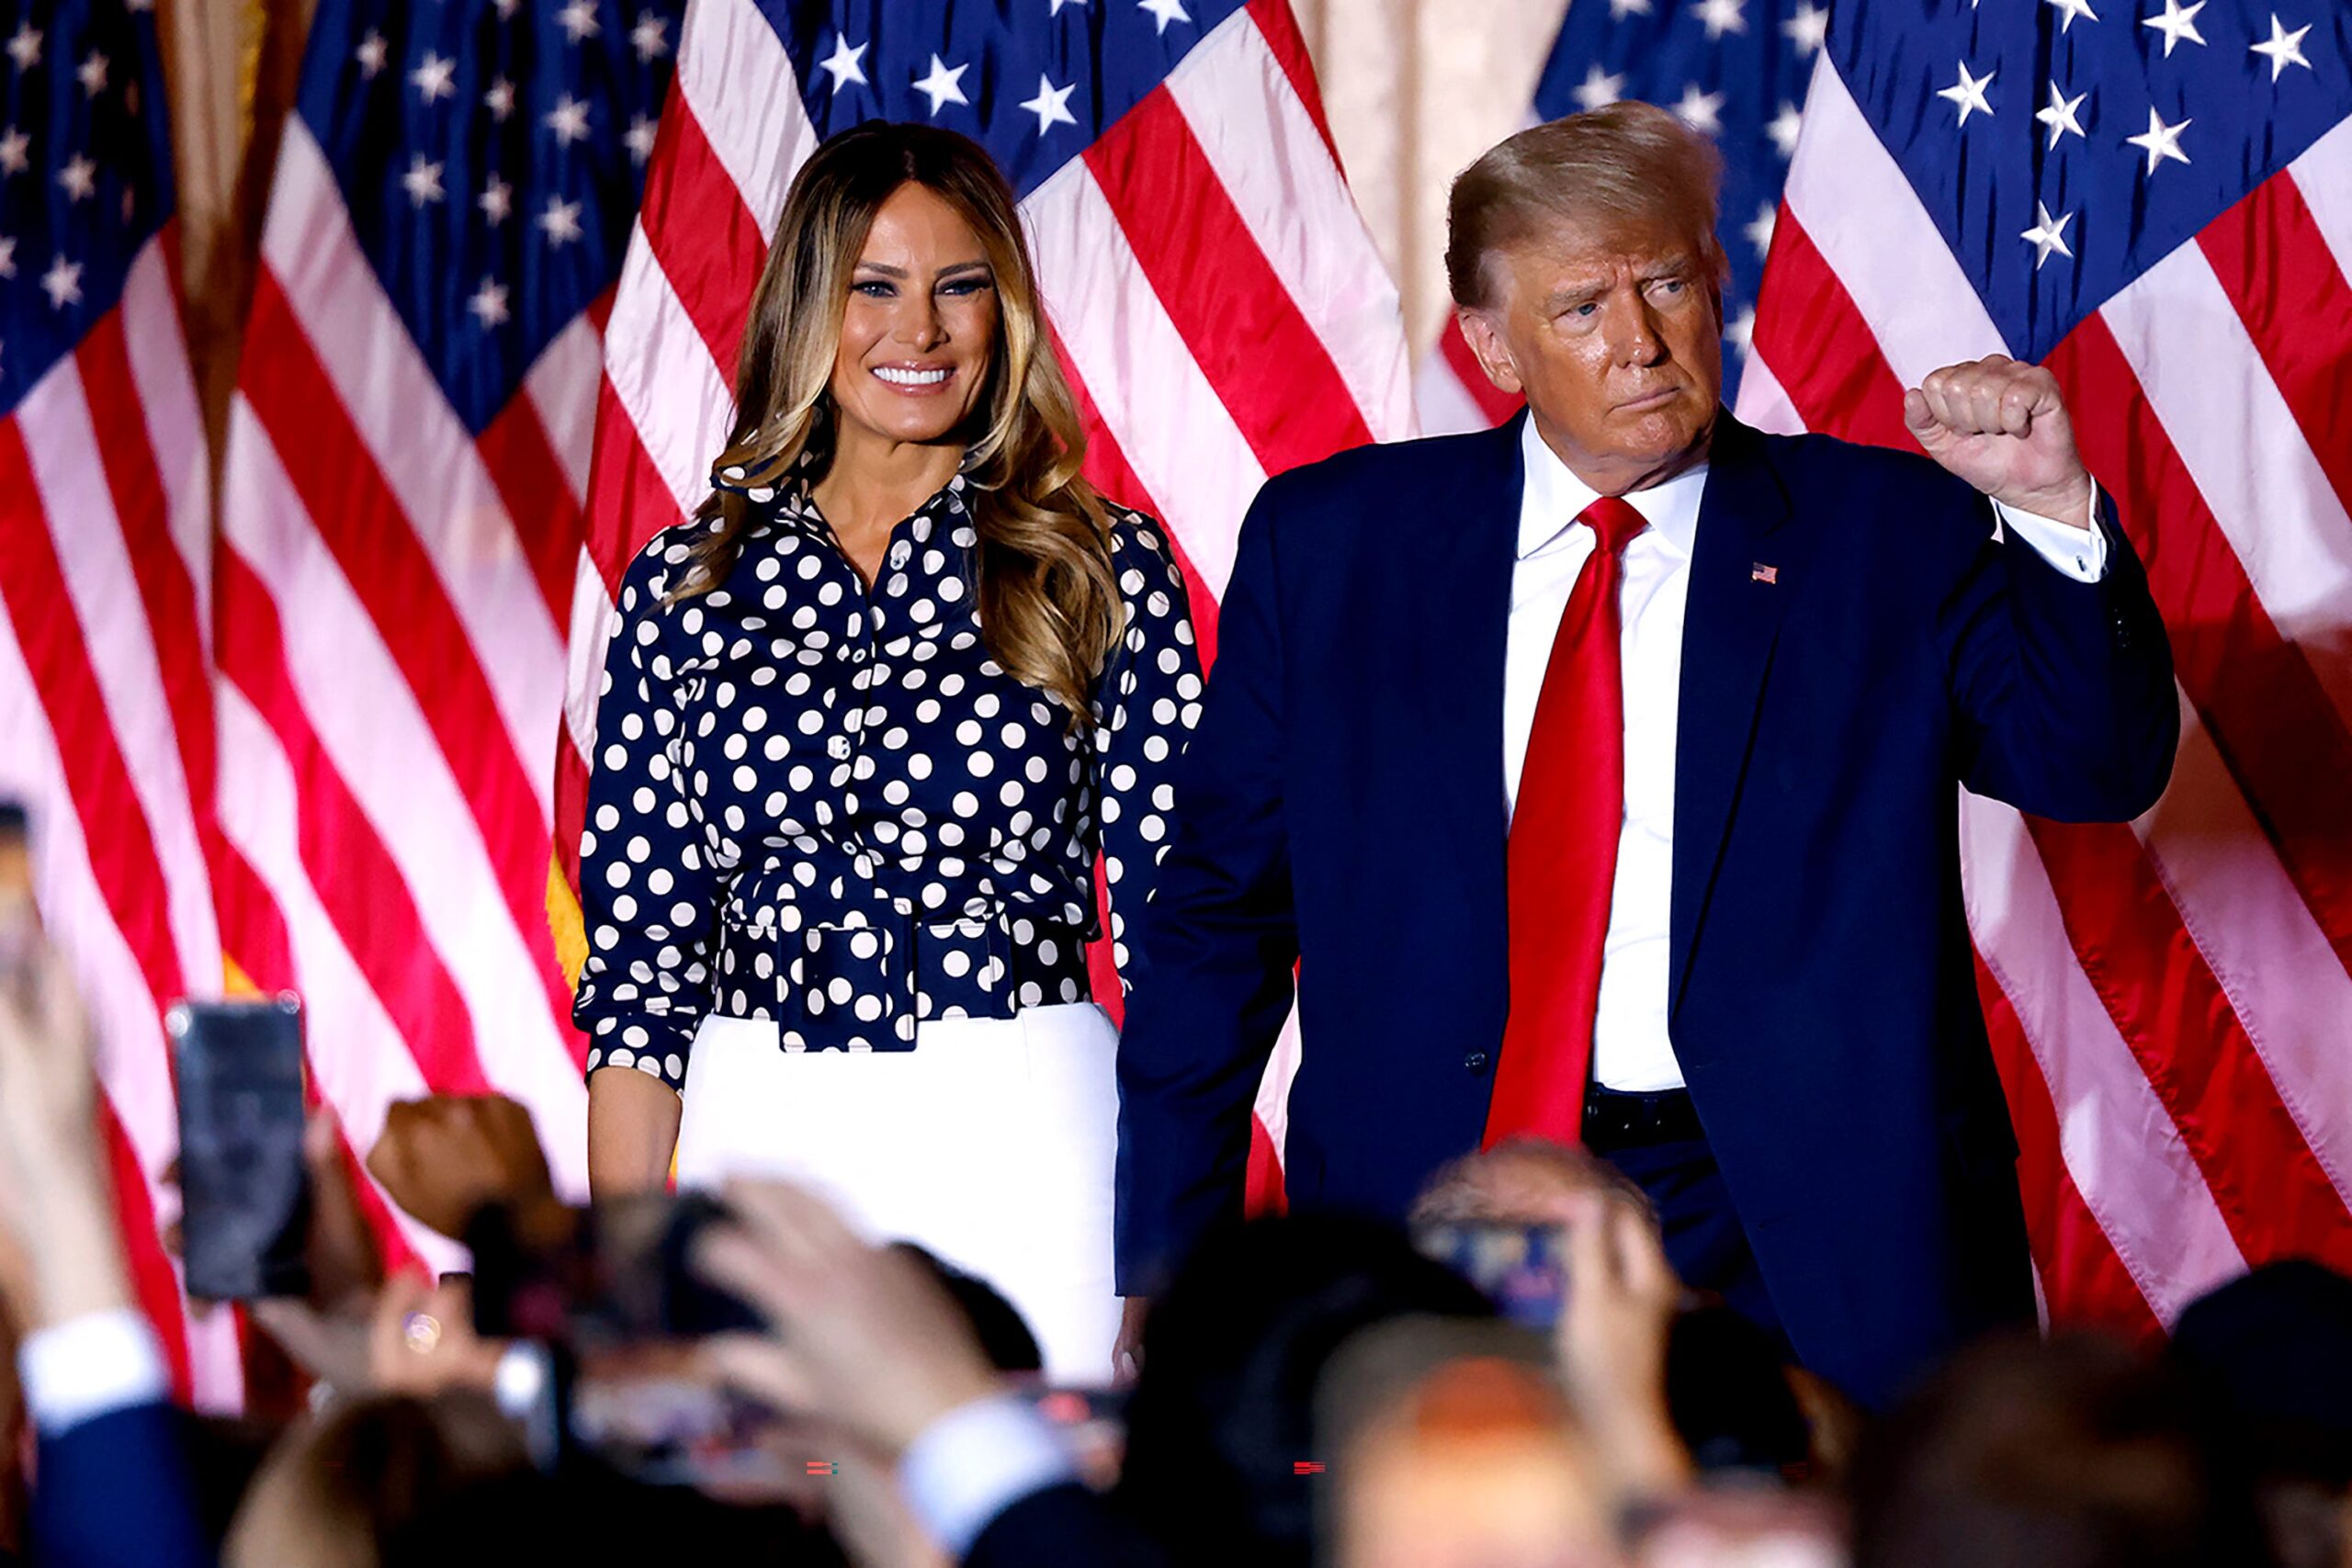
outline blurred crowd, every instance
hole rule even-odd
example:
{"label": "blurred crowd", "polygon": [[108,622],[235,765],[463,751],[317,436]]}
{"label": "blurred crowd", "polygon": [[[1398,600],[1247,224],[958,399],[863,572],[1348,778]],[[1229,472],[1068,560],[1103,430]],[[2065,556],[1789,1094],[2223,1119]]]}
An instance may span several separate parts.
{"label": "blurred crowd", "polygon": [[[713,1564],[1337,1564],[1343,1568],[1565,1568],[1585,1564],[2038,1568],[2211,1564],[2352,1565],[2352,1282],[2309,1263],[2270,1264],[2196,1303],[2160,1348],[2073,1334],[1976,1345],[1891,1411],[1868,1412],[1789,1363],[1780,1340],[1679,1284],[1640,1193],[1577,1150],[1520,1143],[1461,1161],[1434,1179],[1413,1216],[1419,1226],[1532,1227],[1555,1236],[1562,1292],[1548,1326],[1514,1316],[1399,1229],[1331,1217],[1261,1219],[1204,1243],[1151,1311],[1131,1388],[1108,1393],[1040,1388],[1036,1342],[1001,1295],[935,1258],[854,1235],[820,1194],[774,1183],[732,1186],[671,1261],[732,1318],[662,1344],[546,1343],[483,1332],[472,1278],[388,1271],[336,1129],[321,1112],[310,1127],[309,1295],[209,1309],[241,1312],[256,1397],[235,1421],[176,1409],[154,1337],[136,1311],[98,1134],[86,1023],[57,965],[39,954],[0,990],[0,1370],[9,1463],[0,1488],[0,1560],[76,1565]],[[366,1161],[377,1181],[417,1223],[453,1238],[560,1230],[566,1223],[525,1111],[505,1100],[442,1098],[397,1107]],[[665,1446],[623,1440],[652,1411],[684,1420],[692,1439]]]}

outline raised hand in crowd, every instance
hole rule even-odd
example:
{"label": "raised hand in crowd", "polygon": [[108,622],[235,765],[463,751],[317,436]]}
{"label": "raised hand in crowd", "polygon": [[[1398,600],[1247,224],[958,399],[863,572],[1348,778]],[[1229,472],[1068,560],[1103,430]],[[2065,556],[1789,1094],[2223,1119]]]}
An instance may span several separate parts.
{"label": "raised hand in crowd", "polygon": [[[246,1303],[251,1316],[307,1375],[335,1389],[353,1390],[367,1386],[369,1375],[368,1318],[386,1279],[382,1256],[359,1204],[356,1179],[334,1111],[322,1103],[306,1119],[301,1147],[311,1195],[307,1247],[311,1289],[308,1298],[267,1298]],[[177,1254],[182,1240],[176,1222],[165,1227],[165,1246]]]}
{"label": "raised hand in crowd", "polygon": [[726,1190],[735,1223],[714,1230],[701,1242],[698,1262],[708,1280],[754,1306],[775,1330],[768,1336],[721,1336],[707,1348],[713,1368],[742,1391],[780,1409],[831,1425],[893,1463],[926,1427],[961,1405],[1002,1391],[1004,1384],[981,1349],[968,1319],[933,1276],[906,1253],[869,1246],[817,1194],[786,1182],[735,1181]]}
{"label": "raised hand in crowd", "polygon": [[0,979],[0,1227],[22,1263],[9,1271],[7,1313],[28,1336],[17,1356],[38,1450],[29,1522],[33,1561],[73,1568],[194,1568],[209,1560],[175,1426],[161,1353],[134,1304],[97,1122],[93,1031],[60,956],[36,936]]}
{"label": "raised hand in crowd", "polygon": [[[450,1384],[487,1387],[499,1348],[473,1338],[469,1290],[462,1280],[433,1283],[410,1276],[387,1281],[381,1254],[358,1202],[358,1181],[332,1111],[322,1106],[305,1123],[304,1153],[312,1195],[308,1258],[313,1285],[308,1299],[266,1299],[249,1304],[254,1317],[307,1373],[340,1391],[432,1392]],[[493,1201],[522,1206],[555,1201],[547,1166],[526,1109],[506,1097],[439,1095],[390,1106],[382,1132],[368,1154],[368,1168],[399,1206],[435,1232],[458,1240],[474,1211]]]}
{"label": "raised hand in crowd", "polygon": [[819,1458],[825,1474],[823,1506],[829,1528],[851,1561],[864,1568],[913,1568],[951,1560],[907,1506],[897,1468],[911,1443],[947,1415],[1006,1389],[968,1314],[919,1255],[901,1247],[876,1247],[860,1239],[816,1194],[786,1184],[738,1182],[728,1189],[735,1221],[705,1235],[695,1261],[707,1279],[752,1305],[771,1325],[771,1335],[726,1335],[708,1343],[704,1356],[715,1374],[787,1417],[790,1443]]}
{"label": "raised hand in crowd", "polygon": [[403,1272],[388,1282],[374,1304],[368,1328],[368,1386],[376,1393],[428,1398],[452,1389],[494,1390],[498,1364],[506,1342],[482,1339],[474,1331],[470,1277],[450,1274],[435,1282]]}
{"label": "raised hand in crowd", "polygon": [[131,1297],[114,1219],[112,1190],[96,1129],[96,1097],[91,1028],[65,967],[54,949],[36,942],[23,964],[0,981],[0,1228],[14,1249],[4,1283],[20,1325],[28,1330],[128,1306]]}
{"label": "raised hand in crowd", "polygon": [[1562,1202],[1570,1285],[1554,1341],[1561,1381],[1604,1472],[1604,1482],[1623,1503],[1653,1498],[1678,1491],[1692,1478],[1691,1461],[1671,1420],[1667,1399],[1667,1359],[1669,1331],[1684,1290],[1667,1260],[1656,1224],[1645,1213],[1602,1191],[1573,1193]]}
{"label": "raised hand in crowd", "polygon": [[556,1202],[552,1179],[528,1110],[503,1095],[436,1095],[422,1100],[395,1102],[389,1108],[382,1131],[368,1157],[368,1168],[399,1206],[429,1228],[453,1240],[462,1240],[469,1222],[477,1210],[494,1201],[518,1207]]}

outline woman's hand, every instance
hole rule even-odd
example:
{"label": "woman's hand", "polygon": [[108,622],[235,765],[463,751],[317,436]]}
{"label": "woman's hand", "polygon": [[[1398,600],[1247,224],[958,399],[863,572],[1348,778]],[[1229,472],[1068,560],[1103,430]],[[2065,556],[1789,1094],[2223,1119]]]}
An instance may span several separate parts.
{"label": "woman's hand", "polygon": [[681,1097],[659,1079],[628,1067],[605,1067],[589,1077],[588,1151],[591,1196],[599,1201],[666,1188],[682,1115]]}

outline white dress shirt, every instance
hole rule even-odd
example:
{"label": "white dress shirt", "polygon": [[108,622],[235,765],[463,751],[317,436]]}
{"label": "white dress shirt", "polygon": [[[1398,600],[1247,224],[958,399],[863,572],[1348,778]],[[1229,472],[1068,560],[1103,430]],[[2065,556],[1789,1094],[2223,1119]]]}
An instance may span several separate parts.
{"label": "white dress shirt", "polygon": [[[1621,833],[1596,1010],[1593,1073],[1596,1083],[1634,1093],[1679,1088],[1685,1082],[1668,1034],[1674,776],[1680,666],[1690,564],[1708,469],[1703,464],[1660,485],[1624,496],[1649,524],[1626,547],[1620,597],[1624,714],[1624,819]],[[1534,714],[1558,624],[1595,536],[1577,516],[1599,496],[1544,445],[1532,419],[1522,421],[1523,492],[1506,646],[1503,746],[1506,808],[1514,810]],[[2106,572],[2106,541],[2101,529],[2085,530],[1996,503],[1995,535],[2011,526],[2052,567],[2083,582],[2098,581]]]}
{"label": "white dress shirt", "polygon": [[92,1313],[34,1331],[24,1338],[17,1349],[17,1369],[27,1410],[38,1432],[53,1438],[85,1422],[136,1405],[162,1401],[170,1395],[170,1383],[162,1351],[146,1319],[133,1308]]}
{"label": "white dress shirt", "polygon": [[1080,1478],[1077,1463],[1057,1429],[1027,1400],[1009,1392],[973,1401],[942,1416],[919,1434],[901,1457],[898,1473],[902,1496],[923,1531],[952,1558],[960,1562],[996,1517],[1026,1495]]}

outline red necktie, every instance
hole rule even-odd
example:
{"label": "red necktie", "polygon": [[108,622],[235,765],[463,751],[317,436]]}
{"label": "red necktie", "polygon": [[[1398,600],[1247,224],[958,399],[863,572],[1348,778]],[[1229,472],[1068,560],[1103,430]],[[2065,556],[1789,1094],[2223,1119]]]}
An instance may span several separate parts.
{"label": "red necktie", "polygon": [[1521,1134],[1577,1142],[1590,1060],[1599,983],[1623,812],[1623,700],[1620,593],[1623,549],[1647,525],[1623,499],[1602,497],[1578,515],[1596,534],[1596,544],[1578,574],[1555,638],[1532,721],[1507,851],[1510,1006],[1485,1134],[1485,1147]]}

